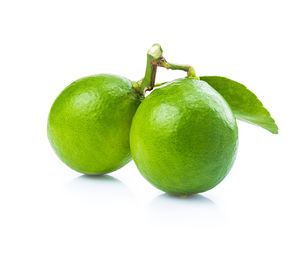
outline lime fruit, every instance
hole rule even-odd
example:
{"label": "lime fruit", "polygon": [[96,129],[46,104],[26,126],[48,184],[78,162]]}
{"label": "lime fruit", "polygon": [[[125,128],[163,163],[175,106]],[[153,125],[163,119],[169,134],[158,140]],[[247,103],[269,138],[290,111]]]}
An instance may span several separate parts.
{"label": "lime fruit", "polygon": [[132,156],[139,170],[148,181],[158,188],[169,193],[182,195],[203,192],[212,188],[222,181],[229,171],[234,161],[238,144],[238,130],[235,118],[230,108],[221,95],[205,82],[200,80],[187,78],[174,80],[153,91],[140,105],[133,119],[130,134],[130,144]]}
{"label": "lime fruit", "polygon": [[131,160],[129,141],[129,133],[132,120],[136,110],[143,98],[133,87],[131,82],[127,79],[119,76],[103,74],[78,79],[62,91],[53,104],[49,115],[47,129],[49,140],[56,153],[63,162],[76,171],[87,174],[101,174],[111,172],[123,166]]}

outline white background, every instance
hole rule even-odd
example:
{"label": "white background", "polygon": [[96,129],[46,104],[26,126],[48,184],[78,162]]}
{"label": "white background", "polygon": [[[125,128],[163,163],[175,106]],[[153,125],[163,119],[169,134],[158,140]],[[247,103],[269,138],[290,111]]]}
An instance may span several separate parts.
{"label": "white background", "polygon": [[[4,263],[17,262],[64,262],[237,262],[300,262],[300,225],[299,203],[300,199],[299,146],[299,108],[300,30],[299,1],[175,1],[131,1],[74,1],[7,1],[0,1],[0,104],[1,128],[0,145],[1,157],[0,192],[0,261]],[[258,95],[279,125],[279,135],[274,135],[258,127],[239,122],[239,152],[233,168],[225,180],[215,188],[203,194],[184,199],[171,197],[154,188],[139,174],[133,162],[108,176],[95,178],[81,175],[65,166],[55,155],[48,142],[46,132],[47,116],[52,103],[63,88],[78,78],[98,73],[109,73],[121,75],[133,80],[139,80],[144,74],[147,48],[157,41],[163,46],[165,56],[169,61],[192,64],[199,75],[222,75],[241,82]],[[156,80],[162,81],[184,76],[183,72],[172,72],[160,69]]]}

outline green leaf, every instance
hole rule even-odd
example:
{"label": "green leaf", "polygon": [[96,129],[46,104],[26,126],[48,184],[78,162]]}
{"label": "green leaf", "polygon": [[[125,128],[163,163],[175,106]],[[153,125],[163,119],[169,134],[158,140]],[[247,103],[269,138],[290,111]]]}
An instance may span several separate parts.
{"label": "green leaf", "polygon": [[254,93],[253,93],[243,85],[237,82],[224,77],[214,76],[204,76],[199,78],[206,82],[222,95],[229,105],[237,119],[245,121],[259,126],[269,131],[274,134],[278,134],[278,128],[274,120],[268,111]]}

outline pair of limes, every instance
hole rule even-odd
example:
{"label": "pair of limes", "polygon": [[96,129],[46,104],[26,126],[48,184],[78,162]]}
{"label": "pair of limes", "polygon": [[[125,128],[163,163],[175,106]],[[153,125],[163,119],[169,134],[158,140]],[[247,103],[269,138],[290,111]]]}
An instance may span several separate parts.
{"label": "pair of limes", "polygon": [[193,194],[209,190],[222,181],[229,171],[234,161],[238,145],[238,130],[236,122],[236,117],[259,125],[277,134],[277,126],[266,109],[262,105],[255,95],[239,83],[220,77],[182,78],[164,84],[150,93],[146,98],[128,79],[113,75],[101,74],[80,79],[72,83],[57,97],[50,111],[48,122],[48,136],[51,144],[57,154],[63,162],[76,171],[87,174],[105,174],[116,170],[128,163],[132,157],[143,176],[156,187],[166,192],[174,194]]}

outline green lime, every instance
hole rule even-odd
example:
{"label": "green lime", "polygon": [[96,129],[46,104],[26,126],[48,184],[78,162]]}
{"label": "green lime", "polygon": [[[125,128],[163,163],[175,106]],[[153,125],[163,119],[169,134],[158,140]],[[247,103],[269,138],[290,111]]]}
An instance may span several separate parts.
{"label": "green lime", "polygon": [[235,118],[227,103],[222,96],[204,81],[186,78],[173,81],[153,91],[140,105],[133,119],[130,134],[130,143],[132,156],[139,170],[148,181],[161,190],[173,194],[193,194],[206,191],[212,188],[222,181],[231,168],[235,158],[238,144],[238,130]]}
{"label": "green lime", "polygon": [[131,160],[129,141],[129,133],[132,120],[136,110],[143,98],[133,87],[130,80],[114,75],[101,74],[80,79],[74,82],[62,91],[53,104],[49,115],[47,128],[49,141],[60,159],[71,168],[79,172],[87,174],[101,174],[113,171],[123,166]]}

